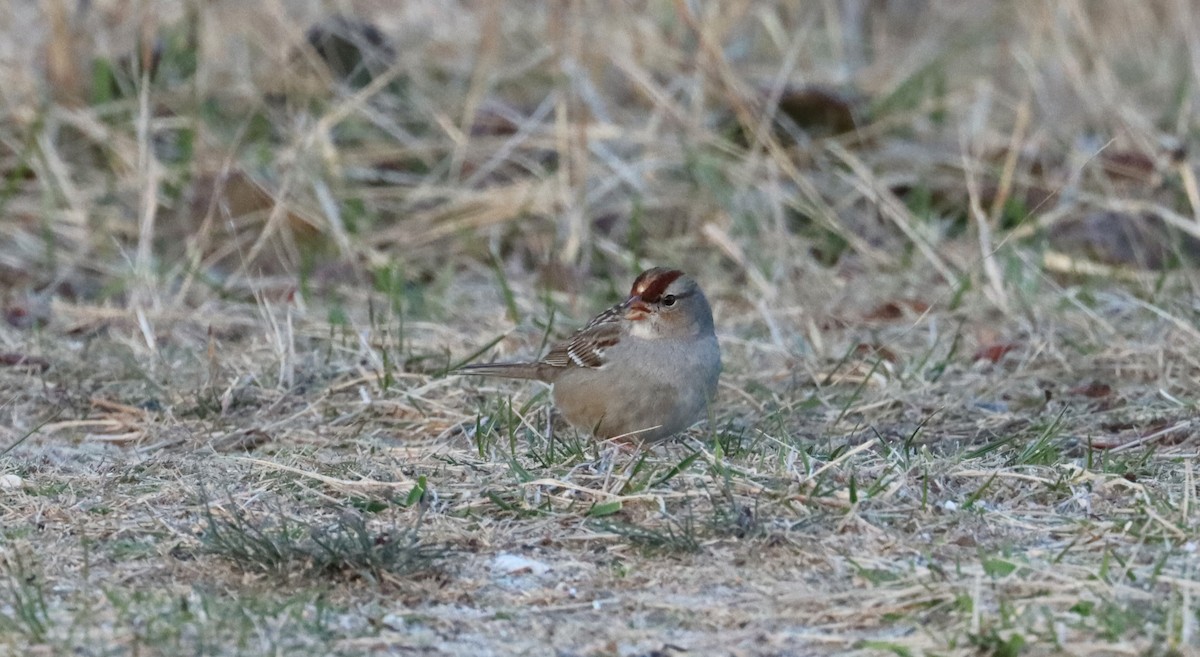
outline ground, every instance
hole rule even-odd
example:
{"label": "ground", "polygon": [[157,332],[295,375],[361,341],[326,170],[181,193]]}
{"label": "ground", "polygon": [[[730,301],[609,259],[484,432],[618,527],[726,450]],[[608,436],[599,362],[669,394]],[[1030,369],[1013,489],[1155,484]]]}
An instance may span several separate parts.
{"label": "ground", "polygon": [[[1187,655],[1200,649],[1195,485],[1200,197],[1189,143],[1196,132],[1197,19],[1186,2],[721,2],[405,3],[45,1],[0,8],[0,531],[0,655],[552,655],[584,657],[874,655]],[[659,264],[687,269],[711,297],[725,366],[712,416],[672,442],[640,449],[594,441],[555,420],[543,385],[455,376],[470,360],[530,358],[622,296],[639,270]]]}

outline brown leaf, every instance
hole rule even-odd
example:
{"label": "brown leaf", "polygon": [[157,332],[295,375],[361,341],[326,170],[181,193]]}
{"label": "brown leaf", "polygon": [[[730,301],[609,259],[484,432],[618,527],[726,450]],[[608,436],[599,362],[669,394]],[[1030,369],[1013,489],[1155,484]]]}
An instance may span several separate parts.
{"label": "brown leaf", "polygon": [[1112,394],[1114,389],[1109,385],[1098,381],[1094,381],[1085,385],[1075,387],[1069,390],[1069,394],[1082,396],[1092,398],[1101,398],[1106,397]]}
{"label": "brown leaf", "polygon": [[857,127],[856,112],[856,100],[852,95],[836,89],[817,86],[806,86],[786,89],[779,98],[778,111],[781,119],[787,119],[797,127],[809,133],[836,135],[853,131]]}
{"label": "brown leaf", "polygon": [[34,356],[30,356],[14,352],[5,352],[0,354],[0,366],[25,367],[34,368],[40,371],[46,371],[50,366],[49,361],[43,358]]}
{"label": "brown leaf", "polygon": [[1157,186],[1161,181],[1156,160],[1152,156],[1138,151],[1105,149],[1100,154],[1099,161],[1104,172],[1111,178],[1117,180],[1123,180],[1153,186]]}
{"label": "brown leaf", "polygon": [[898,356],[891,350],[881,345],[865,343],[860,343],[855,347],[854,354],[862,359],[871,359],[877,357],[889,362],[894,363],[898,362]]}
{"label": "brown leaf", "polygon": [[890,301],[883,303],[864,315],[864,320],[871,321],[894,321],[904,318],[907,311],[913,315],[919,315],[928,311],[930,307],[928,303],[913,299],[903,299],[896,301]]}
{"label": "brown leaf", "polygon": [[1165,269],[1178,259],[1187,262],[1200,262],[1200,241],[1167,225],[1160,218],[1150,215],[1137,215],[1108,211],[1096,211],[1080,218],[1067,219],[1054,225],[1048,235],[1048,241],[1053,248],[1068,254],[1079,255],[1110,265],[1133,266],[1154,270]]}
{"label": "brown leaf", "polygon": [[999,362],[1005,355],[1019,347],[1018,343],[998,343],[985,346],[976,351],[972,359],[974,361],[986,360],[995,363]]}
{"label": "brown leaf", "polygon": [[305,34],[308,44],[326,65],[334,78],[358,87],[364,86],[394,63],[396,56],[395,49],[379,27],[371,23],[343,16],[336,16],[310,27]]}
{"label": "brown leaf", "polygon": [[4,319],[10,325],[19,329],[40,328],[49,323],[51,316],[51,309],[48,303],[30,298],[26,298],[9,304],[3,310]]}
{"label": "brown leaf", "polygon": [[903,316],[903,309],[895,302],[885,302],[874,309],[865,315],[863,319],[889,321],[898,319]]}
{"label": "brown leaf", "polygon": [[[816,85],[786,87],[779,94],[771,128],[774,135],[782,144],[791,145],[808,139],[835,136],[852,132],[859,127],[861,110],[867,103],[856,91]],[[755,141],[750,131],[754,127],[741,124],[734,111],[730,110],[725,112],[720,120],[725,134],[729,134],[737,144],[747,145]],[[771,100],[775,90],[764,87],[757,91],[759,105],[765,107]]]}
{"label": "brown leaf", "polygon": [[508,136],[518,133],[531,112],[513,106],[501,100],[492,98],[485,100],[476,111],[470,129],[472,136]]}

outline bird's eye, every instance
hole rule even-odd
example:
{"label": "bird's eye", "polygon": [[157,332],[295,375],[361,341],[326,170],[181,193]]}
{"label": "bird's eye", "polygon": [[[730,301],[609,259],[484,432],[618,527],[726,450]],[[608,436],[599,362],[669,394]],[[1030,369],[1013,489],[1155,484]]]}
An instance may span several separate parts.
{"label": "bird's eye", "polygon": [[665,307],[669,307],[675,305],[677,298],[673,295],[665,295],[661,300],[661,304]]}

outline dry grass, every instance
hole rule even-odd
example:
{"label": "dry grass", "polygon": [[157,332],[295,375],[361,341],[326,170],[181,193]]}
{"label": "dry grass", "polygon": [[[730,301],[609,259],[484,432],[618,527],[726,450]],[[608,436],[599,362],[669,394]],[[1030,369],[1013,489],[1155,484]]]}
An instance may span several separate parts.
{"label": "dry grass", "polygon": [[[422,654],[456,655],[1189,654],[1198,649],[1196,499],[1197,283],[1200,198],[1191,157],[1200,20],[1188,2],[693,2],[565,3],[79,3],[49,0],[0,8],[0,302],[0,654],[99,655]],[[726,364],[716,416],[675,443],[633,455],[562,429],[549,434],[546,391],[531,385],[459,379],[445,372],[475,354],[528,355],[614,299],[642,266],[676,264],[696,274],[713,298]],[[355,70],[354,40],[370,52]]]}

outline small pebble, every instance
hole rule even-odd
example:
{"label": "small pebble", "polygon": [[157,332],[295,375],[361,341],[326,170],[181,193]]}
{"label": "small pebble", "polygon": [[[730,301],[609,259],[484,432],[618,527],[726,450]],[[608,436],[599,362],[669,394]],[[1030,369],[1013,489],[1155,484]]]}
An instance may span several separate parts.
{"label": "small pebble", "polygon": [[0,475],[0,489],[18,489],[22,487],[25,481],[20,476],[13,474],[6,474],[4,475]]}

